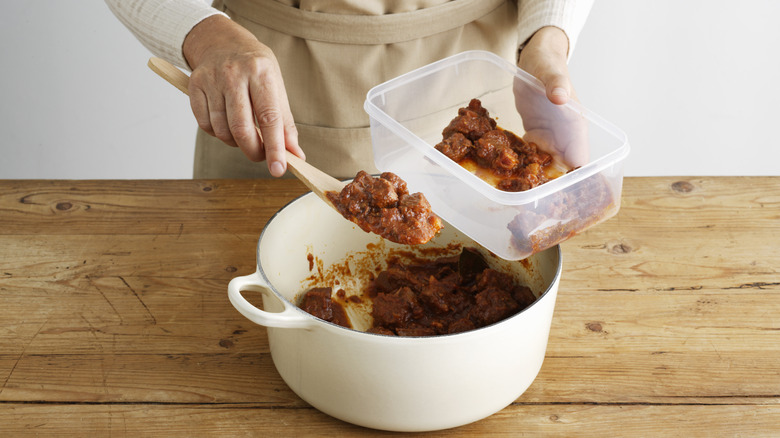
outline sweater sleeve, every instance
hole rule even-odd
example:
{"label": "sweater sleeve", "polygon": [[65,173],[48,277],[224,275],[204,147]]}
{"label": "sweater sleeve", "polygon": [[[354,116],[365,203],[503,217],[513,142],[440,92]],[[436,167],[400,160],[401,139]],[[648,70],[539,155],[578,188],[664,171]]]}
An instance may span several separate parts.
{"label": "sweater sleeve", "polygon": [[568,37],[569,45],[568,56],[571,57],[579,34],[584,26],[588,15],[593,4],[593,0],[519,0],[518,40],[520,50],[524,46],[533,34],[542,27],[553,26],[562,29]]}
{"label": "sweater sleeve", "polygon": [[184,57],[182,50],[183,43],[190,30],[203,19],[216,14],[226,15],[200,0],[104,0],[114,14],[136,37],[139,41],[155,55],[166,60],[179,67],[189,69],[189,65]]}

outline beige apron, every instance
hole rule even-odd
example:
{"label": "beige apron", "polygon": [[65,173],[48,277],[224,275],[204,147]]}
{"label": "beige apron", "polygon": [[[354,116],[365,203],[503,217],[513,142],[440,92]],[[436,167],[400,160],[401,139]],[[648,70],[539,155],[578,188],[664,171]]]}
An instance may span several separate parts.
{"label": "beige apron", "polygon": [[[359,15],[352,13],[328,13],[292,7],[277,0],[217,0],[214,5],[256,35],[257,39],[271,48],[279,61],[301,145],[310,163],[338,178],[354,177],[360,169],[375,174],[368,117],[362,106],[369,89],[385,81],[437,60],[467,50],[479,49],[491,51],[515,63],[517,50],[517,10],[515,0],[456,0],[443,2],[421,9],[377,15]],[[238,148],[230,147],[199,130],[196,142],[194,178],[246,178],[269,177],[266,163],[255,163],[248,160]],[[320,3],[338,4],[341,0]]]}

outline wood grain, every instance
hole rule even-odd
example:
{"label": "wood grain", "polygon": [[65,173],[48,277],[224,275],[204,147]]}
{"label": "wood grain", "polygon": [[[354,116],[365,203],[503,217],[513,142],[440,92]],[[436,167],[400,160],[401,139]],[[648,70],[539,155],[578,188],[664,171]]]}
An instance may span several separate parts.
{"label": "wood grain", "polygon": [[102,181],[35,180],[31,181],[0,181],[0,235],[33,235],[50,234],[71,236],[90,235],[135,235],[240,234],[250,234],[256,237],[269,218],[283,205],[306,192],[305,186],[296,180],[219,180],[215,181],[195,180],[173,181],[149,180],[108,182]]}
{"label": "wood grain", "polygon": [[[113,404],[79,405],[50,405],[8,404],[0,413],[0,421],[11,436],[31,436],[35,434],[46,436],[210,436],[315,437],[330,436],[353,437],[399,436],[395,433],[366,429],[336,420],[311,408],[278,409],[254,404],[201,405]],[[515,404],[486,419],[456,429],[420,434],[407,434],[411,436],[442,437],[502,436],[589,436],[628,437],[669,436],[709,438],[715,436],[775,437],[780,416],[780,406],[772,405],[532,405]]]}
{"label": "wood grain", "polygon": [[[214,181],[0,181],[0,397],[0,435],[238,436],[333,435],[360,436],[378,434],[331,418],[314,410],[288,389],[272,365],[265,329],[241,317],[225,299],[228,280],[254,271],[256,242],[264,223],[281,207],[307,189],[297,180],[222,180]],[[620,214],[563,244],[564,269],[544,365],[536,381],[514,404],[481,422],[430,436],[500,435],[615,436],[780,436],[780,225],[780,177],[703,177],[699,178],[626,178]]]}

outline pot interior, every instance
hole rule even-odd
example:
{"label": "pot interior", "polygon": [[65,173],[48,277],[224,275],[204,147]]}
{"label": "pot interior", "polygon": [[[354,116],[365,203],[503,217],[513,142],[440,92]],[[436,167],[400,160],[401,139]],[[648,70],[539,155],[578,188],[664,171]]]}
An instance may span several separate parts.
{"label": "pot interior", "polygon": [[[392,255],[404,261],[422,258],[429,259],[459,254],[464,246],[474,248],[481,253],[491,268],[513,275],[517,281],[530,287],[538,298],[548,289],[560,272],[560,252],[557,246],[520,261],[507,261],[491,253],[447,223],[437,236],[424,245],[401,245],[383,239],[375,234],[362,231],[358,226],[347,220],[311,192],[296,199],[282,209],[268,222],[261,235],[257,250],[258,270],[278,297],[296,306],[300,296],[312,287],[333,287],[333,293],[343,288],[346,296],[358,295],[374,274],[387,267],[387,258]],[[345,300],[344,305],[354,329],[365,332],[371,325],[370,302],[356,303]]]}

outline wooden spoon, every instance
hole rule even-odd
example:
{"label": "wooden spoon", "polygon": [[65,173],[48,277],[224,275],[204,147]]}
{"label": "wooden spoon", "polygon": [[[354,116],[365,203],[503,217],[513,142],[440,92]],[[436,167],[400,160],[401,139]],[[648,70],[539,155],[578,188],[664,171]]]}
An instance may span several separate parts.
{"label": "wooden spoon", "polygon": [[[288,167],[295,176],[305,184],[308,188],[329,205],[335,209],[335,207],[327,197],[325,193],[329,191],[340,192],[346,184],[346,183],[336,179],[306,162],[288,151],[285,151]],[[188,94],[189,77],[183,72],[168,62],[160,58],[154,57],[149,59],[148,66],[156,73],[171,84],[186,94]]]}

